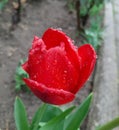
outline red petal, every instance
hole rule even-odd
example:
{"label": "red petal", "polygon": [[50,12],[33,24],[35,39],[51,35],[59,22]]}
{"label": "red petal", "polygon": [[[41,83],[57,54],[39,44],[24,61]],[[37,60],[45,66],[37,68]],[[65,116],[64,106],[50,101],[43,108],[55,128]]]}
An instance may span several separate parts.
{"label": "red petal", "polygon": [[40,62],[41,62],[46,51],[44,43],[42,40],[43,39],[36,39],[38,40],[33,40],[33,43],[32,48],[29,52],[28,63],[28,68],[29,72],[28,72],[30,77],[36,76],[38,72]]}
{"label": "red petal", "polygon": [[28,62],[26,61],[22,66],[23,70],[24,70],[28,73],[29,72],[28,69]]}
{"label": "red petal", "polygon": [[72,93],[76,93],[84,84],[89,77],[94,68],[96,61],[96,53],[92,46],[90,44],[86,44],[82,46],[78,49],[79,55],[81,57],[82,63],[82,68],[80,72],[79,80],[78,87],[72,91],[74,92]]}
{"label": "red petal", "polygon": [[61,43],[64,43],[65,45],[65,50],[67,54],[67,56],[77,70],[78,72],[80,68],[79,69],[80,60],[78,56],[78,54],[76,46],[73,45],[73,41],[64,33],[61,31],[57,29],[53,29],[51,28],[47,30],[46,31],[43,36],[42,38],[47,48],[48,49],[56,46],[60,46]]}
{"label": "red petal", "polygon": [[[31,70],[30,78],[37,81],[38,82],[46,85],[47,87],[51,88],[61,89],[69,91],[72,91],[77,84],[79,75],[77,71],[68,59],[66,55],[64,50],[62,48],[58,47],[54,47],[54,48],[49,49],[44,55],[42,60],[38,66],[34,68],[32,65]],[[30,60],[29,63],[30,65]],[[33,62],[32,60],[31,62]]]}
{"label": "red petal", "polygon": [[[29,72],[30,77],[32,75],[34,75],[34,73],[37,73],[37,67],[40,65],[38,64],[40,61],[41,58],[42,60],[42,56],[46,50],[46,47],[42,39],[40,39],[36,36],[35,36],[33,41],[32,44],[32,48],[29,52],[29,56],[28,61],[23,64],[22,67],[28,74]],[[34,70],[32,73],[32,68]]]}
{"label": "red petal", "polygon": [[56,105],[60,105],[65,104],[72,101],[74,99],[75,95],[67,91],[65,91],[61,89],[59,90],[51,88],[47,88],[46,86],[42,84],[37,82],[30,79],[24,79],[25,82],[29,87],[34,94],[43,101],[47,103],[48,103]]}
{"label": "red petal", "polygon": [[42,51],[46,49],[46,45],[44,44],[43,40],[39,38],[36,36],[35,36],[32,42],[32,51],[34,49],[38,49],[42,50]]}
{"label": "red petal", "polygon": [[32,48],[36,48],[36,47],[39,42],[37,42],[41,39],[38,38],[40,37],[34,36],[34,38],[32,42]]}

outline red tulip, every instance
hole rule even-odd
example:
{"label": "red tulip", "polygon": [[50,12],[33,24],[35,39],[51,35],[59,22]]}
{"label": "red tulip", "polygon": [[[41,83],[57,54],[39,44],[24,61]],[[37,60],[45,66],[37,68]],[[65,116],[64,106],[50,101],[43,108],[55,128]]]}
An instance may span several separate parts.
{"label": "red tulip", "polygon": [[51,29],[46,30],[41,39],[35,36],[32,45],[32,47],[29,52],[28,60],[22,65],[23,69],[29,74],[29,78],[22,79],[24,80],[24,81],[29,87],[33,93],[43,101],[47,103],[58,105],[66,104],[67,103],[72,101],[75,97],[75,95],[78,91],[84,84],[89,77],[94,67],[96,60],[96,54],[93,48],[90,44],[85,44],[82,46],[78,48],[74,46],[72,41],[66,34],[59,30],[50,28]]}

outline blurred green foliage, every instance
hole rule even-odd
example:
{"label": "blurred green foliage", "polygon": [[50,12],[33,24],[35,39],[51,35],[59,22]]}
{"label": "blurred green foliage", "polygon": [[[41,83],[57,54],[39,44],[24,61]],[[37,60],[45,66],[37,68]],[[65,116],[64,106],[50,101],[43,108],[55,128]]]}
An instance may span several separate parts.
{"label": "blurred green foliage", "polygon": [[[104,15],[100,14],[104,7],[104,2],[110,1],[108,0],[67,0],[69,6],[68,6],[70,10],[73,9],[77,11],[75,12],[78,12],[77,23],[77,28],[79,32],[79,34],[81,34],[84,38],[84,43],[88,43],[92,44],[96,51],[97,50],[98,50],[102,42],[102,36],[103,28],[102,26],[103,16]],[[78,4],[78,8],[76,8],[76,4]]]}
{"label": "blurred green foliage", "polygon": [[103,27],[102,29],[102,17],[96,16],[90,20],[90,27],[85,29],[84,32],[84,34],[83,34],[86,40],[84,40],[84,43],[88,43],[92,44],[92,46],[96,49],[94,50],[98,50],[102,43],[102,37],[104,29]]}
{"label": "blurred green foliage", "polygon": [[80,0],[81,4],[81,16],[84,15],[88,14],[91,15],[95,15],[99,13],[103,8],[104,6],[104,1],[106,0]]}
{"label": "blurred green foliage", "polygon": [[8,0],[0,0],[0,10],[2,10],[6,4],[7,4]]}
{"label": "blurred green foliage", "polygon": [[16,91],[24,90],[25,91],[29,91],[29,89],[23,81],[23,78],[28,78],[28,74],[23,70],[21,66],[24,62],[24,60],[20,60],[20,63],[19,61],[18,65],[16,69],[15,78],[16,85],[15,86]]}

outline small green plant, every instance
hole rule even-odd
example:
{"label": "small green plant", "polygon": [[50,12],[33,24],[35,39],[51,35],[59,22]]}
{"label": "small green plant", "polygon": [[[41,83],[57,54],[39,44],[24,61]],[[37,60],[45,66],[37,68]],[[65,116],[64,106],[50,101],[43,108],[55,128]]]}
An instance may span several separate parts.
{"label": "small green plant", "polygon": [[[102,42],[102,33],[103,31],[101,23],[102,25],[102,16],[100,14],[101,11],[104,7],[104,1],[107,1],[105,0],[78,0],[72,1],[74,0],[67,0],[69,5],[69,9],[71,6],[71,10],[72,8],[76,9],[77,15],[77,21],[78,37],[80,33],[81,34],[85,40],[84,39],[84,43],[88,43],[92,44],[96,51],[97,50],[98,50]],[[90,25],[90,27],[86,27],[88,26]]]}
{"label": "small green plant", "polygon": [[89,14],[91,15],[89,16],[94,16],[100,13],[100,11],[104,8],[104,4],[103,3],[97,4],[99,5],[96,4],[91,8]]}
{"label": "small green plant", "polygon": [[94,50],[98,50],[101,45],[102,41],[102,35],[103,31],[101,23],[102,24],[101,20],[102,22],[102,17],[100,16],[101,17],[97,16],[94,16],[96,17],[92,17],[90,21],[90,27],[84,30],[84,33],[82,33],[83,37],[85,38],[84,43],[88,43],[92,44],[92,46],[96,49]]}
{"label": "small green plant", "polygon": [[25,91],[29,91],[28,87],[27,87],[23,81],[23,78],[27,78],[28,77],[27,73],[23,70],[21,66],[24,62],[24,60],[20,60],[20,63],[19,61],[18,65],[16,69],[15,78],[16,86],[15,87],[16,91],[25,90]]}
{"label": "small green plant", "polygon": [[67,3],[69,4],[67,4],[69,8],[69,10],[76,10],[77,23],[77,27],[78,31],[82,32],[84,31],[84,27],[87,25],[89,18],[96,15],[100,13],[100,11],[103,9],[104,5],[104,1],[106,0],[99,0],[101,1],[97,0],[74,0],[76,1],[71,0],[67,0]]}
{"label": "small green plant", "polygon": [[96,49],[94,50],[98,50],[98,49],[100,46],[102,42],[102,38],[103,28],[101,27],[102,25],[101,24],[101,20],[102,18],[97,16],[93,18],[92,18],[90,23],[90,27],[84,30],[84,33],[82,34],[84,38],[85,38],[84,43],[88,43],[92,44],[92,46]]}

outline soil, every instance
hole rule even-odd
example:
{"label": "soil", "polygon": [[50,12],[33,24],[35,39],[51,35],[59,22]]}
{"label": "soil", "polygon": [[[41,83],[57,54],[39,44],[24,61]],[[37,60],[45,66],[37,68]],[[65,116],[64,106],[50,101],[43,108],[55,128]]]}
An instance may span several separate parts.
{"label": "soil", "polygon": [[[34,2],[28,3],[24,7],[25,9],[21,17],[21,21],[14,31],[9,31],[9,29],[11,25],[11,20],[12,10],[11,6],[10,6],[6,8],[2,11],[0,13],[0,130],[14,130],[15,128],[13,113],[13,109],[15,97],[18,96],[22,99],[26,107],[28,114],[30,120],[33,114],[41,103],[42,102],[31,93],[22,92],[16,93],[15,88],[15,83],[14,79],[16,67],[19,61],[27,56],[28,51],[31,46],[31,43],[33,39],[34,35],[36,35],[40,37],[46,29],[50,27],[57,28],[62,28],[62,30],[74,40],[78,46],[81,44],[81,39],[80,41],[79,35],[77,38],[76,21],[76,17],[75,12],[70,12],[66,5],[67,5],[66,1],[64,0],[42,0]],[[73,102],[76,104],[80,104],[80,103],[88,94],[90,90],[90,80],[87,85],[79,92],[75,101]],[[83,127],[82,130],[84,129]]]}

